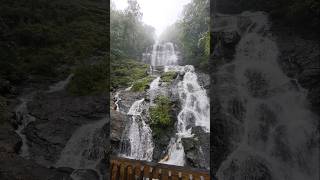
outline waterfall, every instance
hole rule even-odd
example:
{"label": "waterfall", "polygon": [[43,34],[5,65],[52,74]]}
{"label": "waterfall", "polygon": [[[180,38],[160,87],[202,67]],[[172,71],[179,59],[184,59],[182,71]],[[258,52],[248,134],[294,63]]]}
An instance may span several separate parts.
{"label": "waterfall", "polygon": [[71,138],[70,138],[62,151],[60,156],[56,163],[55,167],[70,167],[76,169],[94,169],[98,161],[103,158],[105,149],[104,143],[101,143],[103,140],[100,133],[103,127],[107,122],[106,119],[102,119],[93,123],[86,124],[77,129],[73,134]]}
{"label": "waterfall", "polygon": [[149,92],[150,96],[150,104],[153,105],[153,102],[157,95],[157,92],[159,88],[159,82],[161,78],[159,77],[155,78],[150,84],[150,88]]}
{"label": "waterfall", "polygon": [[[126,128],[122,143],[121,155],[125,157],[141,160],[146,160],[150,161],[152,160],[153,150],[152,131],[149,126],[145,121],[145,118],[143,113],[145,113],[147,106],[143,98],[134,102],[132,106],[131,106],[127,115],[131,116],[131,122],[129,122],[127,127]],[[125,142],[125,140],[128,140],[129,142]]]}
{"label": "waterfall", "polygon": [[153,45],[151,57],[151,61],[150,61],[152,66],[160,66],[169,65],[173,65],[177,64],[177,62],[178,58],[177,58],[173,43],[169,42],[163,44],[159,43],[156,43]]}
{"label": "waterfall", "polygon": [[20,98],[21,104],[18,105],[15,110],[15,113],[17,120],[20,124],[15,132],[21,137],[22,141],[22,145],[20,150],[20,154],[22,157],[29,158],[29,154],[26,136],[23,133],[23,129],[26,128],[29,123],[35,121],[35,117],[31,116],[29,113],[27,106],[27,101],[28,103],[31,99],[33,95],[28,95],[31,97],[27,98]]}
{"label": "waterfall", "polygon": [[[264,179],[287,180],[299,180],[303,179],[314,180],[319,180],[319,147],[316,116],[307,109],[306,93],[296,82],[286,76],[282,71],[277,61],[278,60],[279,52],[276,42],[269,32],[270,24],[266,14],[259,12],[257,13],[244,13],[240,15],[239,19],[248,19],[250,23],[244,32],[242,32],[242,37],[236,48],[236,54],[232,62],[220,68],[219,73],[221,77],[230,77],[230,81],[222,82],[224,87],[230,89],[236,89],[235,94],[231,94],[222,101],[227,102],[234,96],[238,96],[244,106],[244,113],[243,121],[244,131],[241,140],[234,151],[230,154],[220,167],[217,173],[217,179],[232,179],[236,176],[241,177],[252,177]],[[228,109],[227,103],[225,103],[223,108]],[[243,169],[237,169],[236,165]]]}
{"label": "waterfall", "polygon": [[[194,71],[194,67],[190,65],[187,65],[182,68],[178,66],[175,69],[180,70],[179,74],[184,74],[183,80],[178,83],[178,91],[180,100],[182,104],[182,109],[178,115],[177,132],[176,137],[172,138],[168,147],[168,160],[164,161],[161,161],[161,163],[171,164],[175,165],[184,166],[185,164],[185,154],[183,146],[181,140],[183,138],[189,138],[193,136],[192,132],[191,134],[192,127],[201,126],[206,132],[210,132],[210,114],[209,99],[206,93],[206,90],[201,87],[198,82],[196,73]],[[169,67],[171,69],[175,68]]]}
{"label": "waterfall", "polygon": [[75,74],[70,74],[66,79],[58,82],[57,83],[50,86],[48,91],[46,92],[50,93],[60,91],[64,89],[68,84],[74,75]]}

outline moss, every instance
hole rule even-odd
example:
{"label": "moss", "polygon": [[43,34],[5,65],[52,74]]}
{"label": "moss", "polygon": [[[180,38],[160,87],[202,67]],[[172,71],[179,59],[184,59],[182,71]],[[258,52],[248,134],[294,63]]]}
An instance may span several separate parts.
{"label": "moss", "polygon": [[1,96],[0,97],[0,125],[4,124],[6,121],[7,123],[8,117],[7,101],[6,98],[5,98]]}
{"label": "moss", "polygon": [[132,87],[132,91],[138,92],[143,91],[149,88],[149,86],[152,81],[153,79],[154,81],[154,78],[150,76],[146,76],[148,77],[145,77],[141,79],[140,79],[135,82],[134,83]]}
{"label": "moss", "polygon": [[147,64],[144,64],[131,59],[122,59],[118,60],[112,60],[111,63],[110,71],[111,79],[111,88],[127,87],[131,85],[131,83],[144,78],[148,76],[147,71],[149,67]]}
{"label": "moss", "polygon": [[151,127],[153,131],[153,135],[156,137],[160,137],[159,136],[163,131],[161,130],[171,127],[173,124],[173,122],[171,114],[171,102],[169,98],[165,96],[158,96],[155,100],[155,105],[154,107],[150,107],[149,111],[151,120]]}
{"label": "moss", "polygon": [[87,95],[100,93],[105,92],[107,92],[109,88],[109,81],[107,77],[107,70],[108,66],[107,63],[103,62],[103,63],[92,65],[83,65],[79,67],[74,70],[74,75],[71,80],[67,87],[68,92],[74,95]]}
{"label": "moss", "polygon": [[162,83],[163,82],[171,82],[177,77],[177,73],[172,71],[170,71],[163,73],[161,76]]}

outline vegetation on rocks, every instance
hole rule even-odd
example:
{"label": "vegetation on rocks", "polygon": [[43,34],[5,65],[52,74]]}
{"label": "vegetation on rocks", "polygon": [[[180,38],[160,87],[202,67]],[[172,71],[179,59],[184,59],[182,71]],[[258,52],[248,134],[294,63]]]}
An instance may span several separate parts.
{"label": "vegetation on rocks", "polygon": [[143,91],[149,88],[149,86],[152,81],[153,79],[154,81],[154,77],[150,76],[146,76],[148,77],[145,77],[134,82],[134,83],[132,87],[132,91],[139,92]]}
{"label": "vegetation on rocks", "polygon": [[158,137],[164,129],[165,129],[173,125],[173,120],[171,114],[171,102],[169,98],[165,96],[161,95],[155,99],[155,106],[149,108],[151,122],[150,124],[153,131],[153,135],[156,137]]}
{"label": "vegetation on rocks", "polygon": [[74,75],[69,83],[67,87],[68,92],[75,95],[87,95],[99,93],[108,92],[109,88],[109,81],[107,77],[107,73],[109,73],[105,70],[109,68],[107,63],[106,62],[102,62],[102,63],[91,65],[82,65],[78,67],[74,70]]}
{"label": "vegetation on rocks", "polygon": [[128,59],[117,59],[119,60],[115,60],[111,61],[110,69],[111,87],[112,89],[116,88],[127,87],[131,85],[131,83],[144,78],[148,76],[147,71],[149,67],[147,64],[144,64],[134,60]]}
{"label": "vegetation on rocks", "polygon": [[169,71],[164,73],[161,75],[161,81],[164,82],[171,82],[177,77],[177,73],[173,71]]}

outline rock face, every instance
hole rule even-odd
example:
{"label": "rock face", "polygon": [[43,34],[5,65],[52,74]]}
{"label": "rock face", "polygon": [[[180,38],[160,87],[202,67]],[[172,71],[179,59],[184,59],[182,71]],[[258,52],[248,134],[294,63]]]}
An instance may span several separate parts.
{"label": "rock face", "polygon": [[0,129],[0,150],[1,152],[14,153],[18,153],[20,148],[22,144],[22,141],[20,137],[14,132],[13,128],[8,125],[9,126],[1,126]]}
{"label": "rock face", "polygon": [[121,142],[123,133],[125,129],[127,121],[127,117],[123,114],[119,112],[112,109],[110,111],[111,122],[110,129],[110,137],[112,152],[112,154],[116,155],[119,153],[120,147]]}
{"label": "rock face", "polygon": [[208,140],[210,137],[210,133],[206,133],[201,127],[194,127],[192,130],[192,134],[194,134],[194,136],[189,138],[182,138],[182,142],[184,149],[186,157],[187,162],[187,166],[199,168],[209,169],[210,167],[210,160],[207,155],[210,154],[210,143]]}
{"label": "rock face", "polygon": [[54,169],[47,168],[33,162],[34,161],[27,160],[15,154],[10,153],[6,153],[0,152],[0,162],[1,160],[0,167],[1,170],[0,175],[0,179],[5,180],[22,180],[20,179],[27,180],[59,180],[63,179],[68,180],[72,180],[72,179],[67,172],[58,170],[53,168]]}
{"label": "rock face", "polygon": [[33,100],[33,101],[28,104],[29,113],[37,119],[33,122],[32,122],[25,128],[23,133],[25,134],[28,141],[29,151],[30,157],[40,164],[50,166],[54,164],[59,157],[60,153],[75,130],[81,126],[81,125],[101,119],[105,117],[108,109],[106,95],[96,96],[72,97],[63,91],[49,94],[37,94]]}
{"label": "rock face", "polygon": [[319,96],[320,90],[320,81],[318,77],[320,76],[320,44],[318,40],[314,39],[306,39],[302,37],[288,28],[274,28],[273,32],[275,33],[278,46],[280,50],[279,63],[287,76],[298,80],[299,84],[304,88],[308,90],[308,100],[310,101],[312,110],[319,114],[320,110],[320,100]]}

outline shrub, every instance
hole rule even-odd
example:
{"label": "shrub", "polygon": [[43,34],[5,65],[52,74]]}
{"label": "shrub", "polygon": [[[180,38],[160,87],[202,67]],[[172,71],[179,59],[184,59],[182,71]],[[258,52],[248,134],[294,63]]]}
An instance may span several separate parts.
{"label": "shrub", "polygon": [[113,88],[126,87],[130,86],[132,82],[139,81],[137,80],[142,79],[148,76],[147,71],[147,69],[150,67],[146,64],[145,64],[129,59],[116,59],[118,60],[113,59],[111,62],[110,70],[111,86]]}
{"label": "shrub", "polygon": [[165,72],[165,73],[161,75],[161,78],[162,82],[171,82],[177,77],[177,73],[172,71],[167,71],[169,72]]}
{"label": "shrub", "polygon": [[138,92],[143,91],[147,89],[154,78],[150,76],[146,76],[148,77],[145,77],[141,79],[140,79],[135,82],[134,83],[132,87],[132,91]]}
{"label": "shrub", "polygon": [[158,137],[162,131],[162,130],[167,128],[173,125],[173,123],[170,110],[171,108],[171,102],[169,98],[161,95],[162,96],[158,96],[155,100],[155,105],[154,107],[150,107],[149,111],[151,120],[151,127],[153,131],[153,135],[156,137]]}
{"label": "shrub", "polygon": [[87,95],[99,93],[106,92],[108,91],[109,83],[107,76],[107,72],[108,66],[106,62],[101,63],[93,65],[86,65],[88,66],[83,65],[74,70],[74,75],[71,80],[67,87],[67,89],[71,94],[78,95]]}

